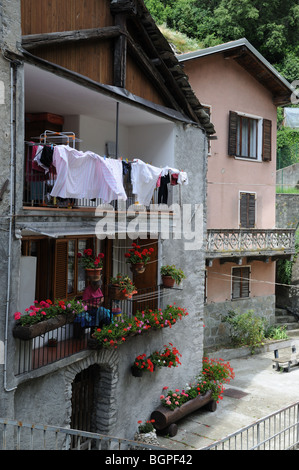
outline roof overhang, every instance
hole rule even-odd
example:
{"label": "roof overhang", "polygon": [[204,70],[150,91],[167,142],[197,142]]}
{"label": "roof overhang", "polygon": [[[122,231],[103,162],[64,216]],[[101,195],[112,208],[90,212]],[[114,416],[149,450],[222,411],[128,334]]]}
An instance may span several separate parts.
{"label": "roof overhang", "polygon": [[119,123],[128,126],[159,124],[168,121],[176,121],[198,125],[178,111],[152,103],[133,94],[122,88],[101,84],[70,70],[31,55],[28,51],[23,51],[25,83],[25,108],[27,113],[41,113],[46,111],[54,114],[63,115],[82,114],[113,122],[116,118],[116,103],[122,104],[118,117]]}
{"label": "roof overhang", "polygon": [[288,105],[291,101],[291,95],[294,93],[295,89],[249,42],[246,38],[241,39],[200,50],[180,55],[177,56],[179,62],[185,62],[190,60],[199,59],[216,54],[222,54],[227,59],[233,59],[272,93],[274,105],[283,106]]}

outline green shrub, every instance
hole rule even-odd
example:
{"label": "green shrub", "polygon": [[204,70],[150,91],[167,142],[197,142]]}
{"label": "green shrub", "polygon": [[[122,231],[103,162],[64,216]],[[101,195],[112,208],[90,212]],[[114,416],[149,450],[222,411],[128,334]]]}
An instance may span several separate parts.
{"label": "green shrub", "polygon": [[251,350],[252,355],[257,347],[262,345],[265,338],[265,319],[255,315],[254,314],[253,310],[248,310],[250,311],[244,313],[238,314],[233,311],[228,312],[227,316],[222,320],[230,325],[230,333],[232,344],[237,347],[244,346],[248,346]]}

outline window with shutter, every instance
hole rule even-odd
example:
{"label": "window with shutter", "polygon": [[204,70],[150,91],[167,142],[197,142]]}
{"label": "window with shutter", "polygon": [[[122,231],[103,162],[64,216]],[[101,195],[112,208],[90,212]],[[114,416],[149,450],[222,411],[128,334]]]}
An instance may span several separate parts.
{"label": "window with shutter", "polygon": [[262,157],[263,161],[271,161],[271,148],[272,122],[269,120],[264,119],[263,122],[263,140]]}
{"label": "window with shutter", "polygon": [[249,285],[250,281],[250,268],[248,267],[235,267],[237,268],[232,268],[232,299],[244,298],[248,298],[250,293]]}
{"label": "window with shutter", "polygon": [[230,156],[260,161],[271,161],[271,135],[272,121],[231,111],[229,113],[229,125],[228,148],[228,155]]}
{"label": "window with shutter", "polygon": [[68,240],[56,240],[55,251],[54,274],[54,299],[67,299],[67,287],[68,281],[67,283],[68,265]]}
{"label": "window with shutter", "polygon": [[254,228],[255,226],[256,212],[256,195],[253,193],[249,193],[244,192],[240,193],[240,227],[243,228]]}

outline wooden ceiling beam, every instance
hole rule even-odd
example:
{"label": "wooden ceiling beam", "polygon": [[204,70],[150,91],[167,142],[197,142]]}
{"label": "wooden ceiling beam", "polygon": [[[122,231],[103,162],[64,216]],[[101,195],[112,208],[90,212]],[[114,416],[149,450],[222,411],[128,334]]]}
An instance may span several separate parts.
{"label": "wooden ceiling beam", "polygon": [[27,35],[22,37],[22,45],[24,49],[29,50],[34,48],[41,47],[70,43],[88,40],[111,39],[119,37],[121,35],[125,34],[119,25],[111,26],[100,28],[87,29],[70,31],[56,32],[49,33],[43,34],[37,34]]}

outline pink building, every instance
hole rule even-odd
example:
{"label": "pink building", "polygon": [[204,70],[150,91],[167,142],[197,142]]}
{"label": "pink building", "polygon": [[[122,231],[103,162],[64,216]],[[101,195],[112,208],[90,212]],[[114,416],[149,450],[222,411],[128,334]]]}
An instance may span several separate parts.
{"label": "pink building", "polygon": [[286,106],[290,101],[292,88],[245,38],[232,42],[182,55],[178,58],[188,76],[192,87],[209,114],[217,133],[217,140],[210,140],[207,179],[207,224],[208,234],[206,258],[206,282],[205,337],[206,347],[225,342],[227,338],[226,330],[221,320],[229,310],[244,311],[251,309],[269,319],[273,324],[275,312],[275,267],[277,258],[289,256],[294,252],[294,230],[276,229],[275,220],[276,166],[276,130],[277,106]]}

